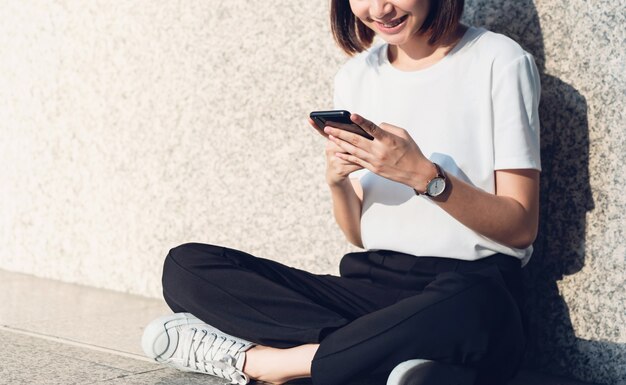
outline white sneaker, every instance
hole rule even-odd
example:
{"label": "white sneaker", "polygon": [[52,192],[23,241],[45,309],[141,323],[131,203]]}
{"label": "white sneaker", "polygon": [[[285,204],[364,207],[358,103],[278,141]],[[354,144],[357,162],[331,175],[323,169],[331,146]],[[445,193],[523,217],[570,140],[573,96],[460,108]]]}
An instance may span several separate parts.
{"label": "white sneaker", "polygon": [[184,371],[189,371],[217,376],[229,380],[231,384],[245,385],[251,380],[243,371],[245,360],[245,351],[255,345],[250,342],[227,334],[205,323],[189,313],[176,313],[171,315],[163,316],[151,322],[144,330],[142,341],[142,347],[145,354],[156,361]]}
{"label": "white sneaker", "polygon": [[475,380],[476,374],[473,369],[464,367],[446,364],[434,361],[419,359],[413,359],[401,363],[396,366],[390,374],[387,381],[387,385],[472,385]]}

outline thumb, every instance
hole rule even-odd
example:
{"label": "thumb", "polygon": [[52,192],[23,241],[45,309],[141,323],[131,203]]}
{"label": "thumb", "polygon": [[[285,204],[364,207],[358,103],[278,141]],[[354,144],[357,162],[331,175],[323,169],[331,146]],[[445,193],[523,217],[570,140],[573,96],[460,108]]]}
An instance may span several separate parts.
{"label": "thumb", "polygon": [[380,140],[387,134],[383,129],[372,122],[368,120],[357,114],[352,114],[350,118],[351,120],[362,128],[373,137]]}

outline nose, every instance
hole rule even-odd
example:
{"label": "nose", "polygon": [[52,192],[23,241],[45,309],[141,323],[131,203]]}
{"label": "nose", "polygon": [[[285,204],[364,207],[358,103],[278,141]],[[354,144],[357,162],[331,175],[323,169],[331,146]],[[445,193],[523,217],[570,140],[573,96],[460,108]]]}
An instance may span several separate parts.
{"label": "nose", "polygon": [[387,0],[370,0],[370,8],[369,13],[372,18],[381,20],[393,10],[393,5]]}

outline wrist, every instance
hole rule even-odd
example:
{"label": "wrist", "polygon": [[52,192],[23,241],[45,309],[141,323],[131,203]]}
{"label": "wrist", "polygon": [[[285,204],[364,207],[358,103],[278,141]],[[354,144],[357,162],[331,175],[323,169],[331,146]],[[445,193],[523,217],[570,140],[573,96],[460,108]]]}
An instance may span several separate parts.
{"label": "wrist", "polygon": [[327,183],[329,187],[331,190],[338,189],[343,189],[345,186],[350,185],[349,178],[350,177],[342,177],[338,179],[327,179]]}
{"label": "wrist", "polygon": [[417,195],[425,195],[431,198],[439,197],[446,193],[447,187],[447,178],[445,173],[443,169],[437,164],[433,162],[430,162],[431,166],[431,169],[434,169],[434,175],[428,179],[423,190],[414,187],[414,190]]}
{"label": "wrist", "polygon": [[423,163],[417,167],[417,171],[415,171],[411,185],[415,192],[419,195],[425,194],[429,182],[433,179],[438,175],[438,170],[436,164],[425,158]]}

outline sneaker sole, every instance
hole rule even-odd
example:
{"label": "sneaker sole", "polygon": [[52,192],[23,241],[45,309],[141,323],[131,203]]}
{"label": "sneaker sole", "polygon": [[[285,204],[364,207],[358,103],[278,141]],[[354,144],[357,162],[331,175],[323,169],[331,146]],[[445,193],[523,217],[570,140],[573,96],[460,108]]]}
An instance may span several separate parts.
{"label": "sneaker sole", "polygon": [[473,369],[426,360],[415,359],[404,362],[395,367],[389,376],[387,381],[387,385],[473,385],[476,377],[476,373]]}

